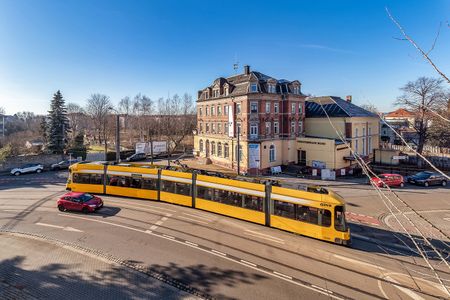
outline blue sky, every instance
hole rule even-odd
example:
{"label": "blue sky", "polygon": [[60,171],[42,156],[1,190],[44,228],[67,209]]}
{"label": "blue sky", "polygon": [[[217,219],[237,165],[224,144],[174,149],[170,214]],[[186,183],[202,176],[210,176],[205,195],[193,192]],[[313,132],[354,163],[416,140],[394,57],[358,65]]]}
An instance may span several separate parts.
{"label": "blue sky", "polygon": [[401,35],[385,13],[386,5],[421,46],[428,49],[433,42],[440,22],[444,22],[438,42],[431,56],[446,73],[450,74],[450,31],[445,22],[450,20],[450,1],[249,1],[92,1],[70,0],[61,1],[27,0],[0,0],[0,105],[10,114],[24,110],[45,113],[54,92],[60,89],[67,101],[84,105],[91,93],[105,93],[116,103],[123,97],[143,93],[154,99],[187,92],[195,98],[198,90],[210,84],[216,77],[234,75],[232,65],[237,57],[241,67],[248,63],[254,69],[274,77],[302,81],[303,92],[318,95],[352,96],[356,104],[372,103],[385,112],[393,109],[392,103],[400,94],[399,87],[420,76],[438,76],[409,43],[393,39]]}

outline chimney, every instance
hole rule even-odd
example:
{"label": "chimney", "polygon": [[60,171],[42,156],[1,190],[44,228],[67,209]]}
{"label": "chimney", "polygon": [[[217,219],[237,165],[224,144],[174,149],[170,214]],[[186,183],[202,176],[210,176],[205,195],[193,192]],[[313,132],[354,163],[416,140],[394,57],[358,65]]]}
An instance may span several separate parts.
{"label": "chimney", "polygon": [[249,75],[250,73],[250,66],[248,65],[244,65],[244,73],[245,75]]}
{"label": "chimney", "polygon": [[346,101],[350,103],[352,102],[352,96],[351,95],[347,95],[346,97]]}

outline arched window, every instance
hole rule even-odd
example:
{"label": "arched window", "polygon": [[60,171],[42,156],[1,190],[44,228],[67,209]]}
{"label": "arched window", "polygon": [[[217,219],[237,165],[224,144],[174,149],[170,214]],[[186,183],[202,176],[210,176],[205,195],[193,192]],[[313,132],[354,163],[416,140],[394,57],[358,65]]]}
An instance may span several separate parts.
{"label": "arched window", "polygon": [[274,162],[276,160],[276,156],[275,147],[276,146],[272,145],[269,148],[269,160],[270,162]]}
{"label": "arched window", "polygon": [[217,156],[221,157],[222,155],[222,144],[219,142],[217,146]]}
{"label": "arched window", "polygon": [[211,142],[211,155],[215,155],[216,153],[215,142]]}
{"label": "arched window", "polygon": [[203,148],[204,144],[203,146],[203,140],[200,140],[199,143],[199,151],[202,152],[203,152]]}
{"label": "arched window", "polygon": [[210,144],[209,140],[206,140],[206,145],[205,150],[206,156],[208,156],[210,152]]}

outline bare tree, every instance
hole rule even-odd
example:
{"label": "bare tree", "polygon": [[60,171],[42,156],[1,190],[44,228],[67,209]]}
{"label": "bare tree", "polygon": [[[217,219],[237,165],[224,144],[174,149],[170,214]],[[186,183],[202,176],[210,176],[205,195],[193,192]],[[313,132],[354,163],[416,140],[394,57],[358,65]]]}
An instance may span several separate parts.
{"label": "bare tree", "polygon": [[443,80],[439,79],[424,77],[420,77],[415,81],[411,81],[401,88],[403,95],[399,97],[395,103],[396,105],[404,107],[415,113],[415,123],[410,125],[416,130],[418,137],[417,152],[422,155],[423,148],[429,135],[429,129],[433,115],[428,111],[431,109],[436,111],[441,109],[446,103],[446,93],[442,85]]}
{"label": "bare tree", "polygon": [[132,102],[130,98],[131,97],[126,96],[119,101],[118,106],[118,110],[122,115],[124,119],[124,129],[125,133],[127,131],[129,127],[129,123],[130,115],[132,111]]}
{"label": "bare tree", "polygon": [[375,105],[371,103],[367,103],[367,104],[360,105],[360,107],[368,111],[378,115],[379,114],[379,110],[378,109]]}
{"label": "bare tree", "polygon": [[68,103],[67,106],[67,112],[70,123],[71,129],[71,137],[72,139],[81,131],[84,126],[85,122],[85,112],[83,108],[79,105],[75,103]]}
{"label": "bare tree", "polygon": [[0,107],[0,115],[5,115],[5,109],[2,107]]}
{"label": "bare tree", "polygon": [[94,133],[98,138],[99,145],[103,140],[105,147],[105,153],[107,150],[107,146],[108,124],[108,117],[109,111],[112,106],[112,104],[109,97],[105,95],[101,94],[92,94],[90,98],[87,101],[86,113],[90,116],[94,126]]}

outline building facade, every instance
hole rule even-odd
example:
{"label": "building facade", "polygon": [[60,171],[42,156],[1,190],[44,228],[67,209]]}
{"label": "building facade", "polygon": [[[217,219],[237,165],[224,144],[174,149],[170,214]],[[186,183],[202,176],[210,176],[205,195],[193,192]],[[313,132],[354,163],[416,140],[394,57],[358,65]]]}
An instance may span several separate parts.
{"label": "building facade", "polygon": [[291,81],[279,80],[255,71],[251,71],[249,66],[244,66],[244,73],[226,78],[217,78],[213,84],[198,92],[197,109],[197,132],[194,138],[195,156],[221,166],[235,170],[239,168],[240,172],[255,175],[265,172],[272,167],[297,162],[296,139],[304,135],[305,97],[301,92],[301,83],[297,80]]}

